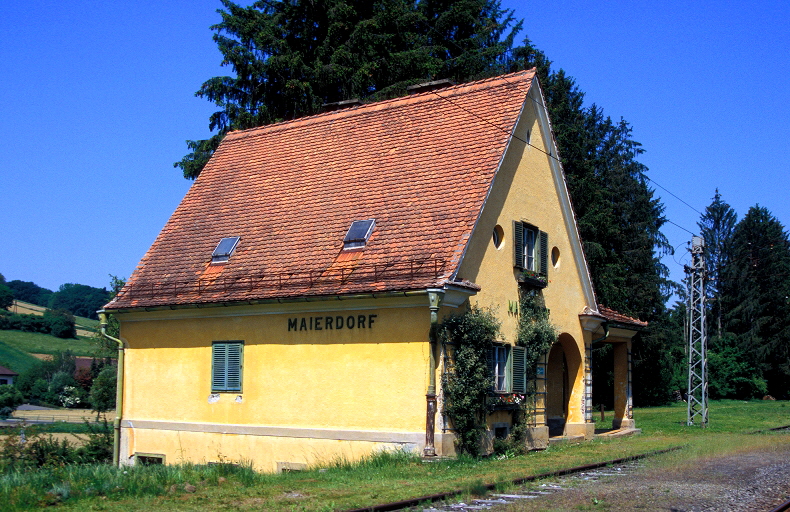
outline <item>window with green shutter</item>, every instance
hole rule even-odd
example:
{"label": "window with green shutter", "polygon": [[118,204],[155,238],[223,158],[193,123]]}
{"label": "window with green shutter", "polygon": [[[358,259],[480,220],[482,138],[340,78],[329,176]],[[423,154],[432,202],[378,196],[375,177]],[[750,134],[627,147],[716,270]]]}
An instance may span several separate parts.
{"label": "window with green shutter", "polygon": [[243,341],[219,341],[212,344],[212,392],[224,392],[241,391],[242,377]]}
{"label": "window with green shutter", "polygon": [[545,276],[548,272],[548,259],[549,253],[548,234],[531,225],[522,222],[514,221],[514,266],[517,268],[537,273]]}
{"label": "window with green shutter", "polygon": [[526,351],[524,347],[499,344],[494,344],[489,351],[487,360],[492,378],[492,391],[500,393],[513,393],[526,394]]}

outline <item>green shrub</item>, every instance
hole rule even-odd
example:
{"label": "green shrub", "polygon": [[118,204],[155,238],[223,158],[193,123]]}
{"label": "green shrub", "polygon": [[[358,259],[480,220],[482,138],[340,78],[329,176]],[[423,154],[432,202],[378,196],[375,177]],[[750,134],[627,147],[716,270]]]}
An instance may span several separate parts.
{"label": "green shrub", "polygon": [[538,292],[522,291],[520,301],[519,319],[516,344],[526,348],[527,362],[527,381],[533,380],[536,374],[538,363],[549,351],[558,338],[558,330],[551,323],[549,319],[549,311],[546,307],[542,296]]}
{"label": "green shrub", "polygon": [[31,314],[16,314],[8,312],[4,310],[0,310],[0,330],[19,330],[25,332],[31,332],[49,334],[61,338],[72,338],[76,337],[76,329],[73,315],[64,310],[46,310],[43,316]]}
{"label": "green shrub", "polygon": [[485,430],[487,413],[486,398],[491,385],[492,377],[487,362],[487,354],[493,342],[500,338],[500,323],[491,312],[473,307],[463,314],[449,316],[438,326],[436,334],[441,341],[453,349],[443,376],[444,402],[444,411],[452,422],[456,437],[456,450],[476,457],[479,453],[481,436]]}
{"label": "green shrub", "polygon": [[21,392],[13,386],[5,384],[7,385],[0,385],[0,419],[5,419],[9,417],[18,406],[24,403],[24,398]]}
{"label": "green shrub", "polygon": [[46,310],[44,314],[44,319],[47,325],[50,334],[59,338],[76,338],[76,329],[74,316],[64,310]]}

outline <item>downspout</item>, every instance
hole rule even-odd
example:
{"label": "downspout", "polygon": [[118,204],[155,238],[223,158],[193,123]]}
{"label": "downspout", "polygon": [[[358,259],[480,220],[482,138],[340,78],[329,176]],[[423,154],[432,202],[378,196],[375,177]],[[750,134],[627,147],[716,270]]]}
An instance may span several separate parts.
{"label": "downspout", "polygon": [[605,340],[609,337],[609,333],[610,334],[608,321],[604,320],[602,324],[601,325],[604,329],[604,335],[599,338],[592,340],[591,341],[591,345]]}
{"label": "downspout", "polygon": [[99,312],[100,330],[101,336],[106,338],[114,342],[118,345],[117,370],[116,393],[116,411],[114,423],[113,450],[113,466],[119,467],[120,443],[120,438],[121,416],[123,408],[123,382],[124,360],[124,346],[122,341],[107,334],[106,329],[108,322],[107,313],[102,310]]}
{"label": "downspout", "polygon": [[438,324],[438,313],[442,299],[444,295],[444,290],[440,289],[428,289],[430,317],[429,346],[429,383],[426,395],[427,408],[426,417],[426,428],[425,447],[422,455],[431,457],[436,456],[434,437],[435,425],[435,419],[437,410],[436,389],[436,366],[435,351],[437,343],[436,336],[436,332]]}

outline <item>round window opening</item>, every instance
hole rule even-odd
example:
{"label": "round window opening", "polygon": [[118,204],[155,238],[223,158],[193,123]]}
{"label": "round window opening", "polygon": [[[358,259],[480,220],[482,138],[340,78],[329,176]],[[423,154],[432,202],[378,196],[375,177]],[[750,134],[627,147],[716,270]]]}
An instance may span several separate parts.
{"label": "round window opening", "polygon": [[493,243],[495,248],[499,249],[502,247],[504,240],[504,233],[503,229],[500,225],[496,225],[493,231],[492,238]]}
{"label": "round window opening", "polygon": [[556,246],[552,248],[551,255],[551,261],[554,268],[559,268],[560,262],[560,252],[559,250]]}

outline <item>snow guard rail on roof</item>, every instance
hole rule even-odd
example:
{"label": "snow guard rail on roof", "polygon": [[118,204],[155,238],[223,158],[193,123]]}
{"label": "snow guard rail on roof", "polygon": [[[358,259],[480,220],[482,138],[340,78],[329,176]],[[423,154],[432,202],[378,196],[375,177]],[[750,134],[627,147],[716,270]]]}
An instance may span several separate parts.
{"label": "snow guard rail on roof", "polygon": [[[261,294],[268,297],[289,296],[288,290],[300,289],[316,289],[317,292],[330,294],[349,284],[391,284],[398,281],[408,282],[417,279],[438,279],[445,271],[445,261],[441,259],[428,258],[373,264],[346,264],[342,266],[335,265],[322,271],[300,271],[269,273],[258,273],[189,279],[170,279],[158,282],[142,281],[131,284],[119,296],[124,295],[129,299],[163,299],[168,297],[213,295],[240,292],[248,293],[257,290],[269,292]],[[275,290],[281,290],[280,292],[270,293]]]}

